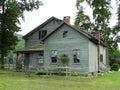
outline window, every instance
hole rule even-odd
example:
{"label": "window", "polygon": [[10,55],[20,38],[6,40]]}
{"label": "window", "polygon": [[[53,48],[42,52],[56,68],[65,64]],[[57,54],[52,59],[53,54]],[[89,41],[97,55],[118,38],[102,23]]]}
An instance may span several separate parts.
{"label": "window", "polygon": [[79,49],[75,49],[74,51],[73,49],[73,62],[75,63],[79,63],[80,61],[80,50]]}
{"label": "window", "polygon": [[103,62],[103,54],[101,54],[100,57],[100,61]]}
{"label": "window", "polygon": [[63,38],[66,38],[68,35],[68,31],[64,31],[63,34]]}
{"label": "window", "polygon": [[41,39],[47,35],[47,30],[43,30],[39,31],[39,39]]}
{"label": "window", "polygon": [[51,53],[51,61],[52,63],[56,63],[57,61],[57,51],[56,50],[52,50]]}
{"label": "window", "polygon": [[38,55],[38,64],[43,64],[44,62],[43,53],[39,54]]}

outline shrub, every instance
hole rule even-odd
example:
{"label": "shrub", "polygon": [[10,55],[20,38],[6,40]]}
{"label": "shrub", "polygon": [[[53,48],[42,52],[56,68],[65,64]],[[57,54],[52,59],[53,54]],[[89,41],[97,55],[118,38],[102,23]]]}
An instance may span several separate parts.
{"label": "shrub", "polygon": [[43,68],[45,67],[41,68],[36,68],[36,72],[34,72],[38,75],[47,75],[48,73],[48,68]]}
{"label": "shrub", "polygon": [[118,63],[114,63],[111,67],[111,69],[109,70],[114,71],[118,71],[119,69],[119,64]]}
{"label": "shrub", "polygon": [[62,54],[59,56],[59,60],[64,64],[68,63],[69,60],[68,55],[64,54]]}

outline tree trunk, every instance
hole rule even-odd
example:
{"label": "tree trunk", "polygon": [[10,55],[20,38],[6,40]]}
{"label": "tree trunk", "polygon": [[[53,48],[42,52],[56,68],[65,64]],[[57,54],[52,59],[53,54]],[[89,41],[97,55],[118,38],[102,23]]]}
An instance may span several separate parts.
{"label": "tree trunk", "polygon": [[4,69],[4,53],[1,52],[1,56],[0,63],[0,68],[3,69]]}
{"label": "tree trunk", "polygon": [[[4,30],[4,21],[3,17],[4,19],[5,7],[5,0],[2,0],[1,7],[2,7],[2,11],[1,16],[2,14],[1,27],[1,35]],[[0,49],[1,47],[1,54],[0,52],[1,56],[0,63],[0,68],[3,69],[4,69],[4,48],[3,47],[5,46],[1,45]],[[2,43],[3,37],[2,34],[0,38],[2,40],[0,40],[2,44],[3,42]]]}

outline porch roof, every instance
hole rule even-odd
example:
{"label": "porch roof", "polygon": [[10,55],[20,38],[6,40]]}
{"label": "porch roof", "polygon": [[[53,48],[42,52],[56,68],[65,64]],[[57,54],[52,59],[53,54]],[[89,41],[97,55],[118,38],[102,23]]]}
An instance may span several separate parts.
{"label": "porch roof", "polygon": [[39,51],[43,51],[44,47],[44,45],[42,44],[34,44],[36,45],[26,47],[15,51],[18,52],[28,52]]}

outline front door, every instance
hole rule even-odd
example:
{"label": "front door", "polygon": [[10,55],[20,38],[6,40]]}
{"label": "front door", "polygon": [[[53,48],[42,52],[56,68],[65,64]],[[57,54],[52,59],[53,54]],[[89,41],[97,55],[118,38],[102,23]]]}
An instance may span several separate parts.
{"label": "front door", "polygon": [[24,61],[24,65],[25,67],[29,67],[30,59],[30,54],[29,53],[25,53]]}

